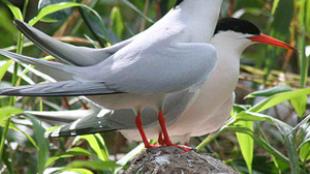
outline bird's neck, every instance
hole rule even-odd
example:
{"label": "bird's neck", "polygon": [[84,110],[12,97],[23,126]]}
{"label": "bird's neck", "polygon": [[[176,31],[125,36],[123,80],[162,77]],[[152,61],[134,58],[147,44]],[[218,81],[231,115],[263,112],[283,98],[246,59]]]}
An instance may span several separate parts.
{"label": "bird's neck", "polygon": [[194,41],[197,42],[209,42],[213,33],[215,29],[216,24],[218,20],[219,15],[222,3],[222,0],[185,0],[174,10],[180,10],[181,19],[188,25],[190,30],[193,35],[189,37]]}
{"label": "bird's neck", "polygon": [[217,64],[217,68],[219,72],[219,73],[226,72],[228,76],[234,79],[235,81],[238,77],[239,73],[240,62],[240,58],[243,52],[247,46],[245,43],[241,43],[241,42],[235,39],[229,37],[225,37],[229,35],[214,35],[216,36],[211,39],[211,44],[216,48],[217,52],[218,59]]}
{"label": "bird's neck", "polygon": [[240,36],[236,35],[233,35],[229,32],[221,32],[223,33],[216,34],[211,40],[211,44],[215,46],[218,52],[218,53],[223,54],[227,53],[227,55],[231,55],[230,57],[234,56],[235,57],[239,60],[239,59],[241,55],[245,50],[248,47],[253,43],[246,39],[244,39]]}
{"label": "bird's neck", "polygon": [[221,91],[224,96],[225,92],[229,92],[229,96],[234,89],[237,83],[240,72],[240,58],[243,51],[242,46],[238,45],[237,46],[232,43],[234,42],[229,42],[232,40],[228,40],[216,38],[212,38],[211,40],[211,44],[216,48],[217,54],[217,63],[215,68],[210,77],[211,80],[216,81],[217,84],[224,84],[219,86],[221,87],[216,87],[215,90],[219,90]]}

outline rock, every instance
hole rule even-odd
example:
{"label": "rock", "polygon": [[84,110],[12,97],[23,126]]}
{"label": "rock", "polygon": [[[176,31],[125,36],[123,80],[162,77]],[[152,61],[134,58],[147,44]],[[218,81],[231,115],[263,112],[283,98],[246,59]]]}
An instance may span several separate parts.
{"label": "rock", "polygon": [[207,155],[199,154],[194,151],[189,152],[185,153],[180,149],[173,147],[161,147],[159,148],[149,149],[143,152],[134,159],[130,165],[127,171],[121,173],[126,174],[138,174],[136,173],[145,174],[238,174],[236,172],[222,162]]}

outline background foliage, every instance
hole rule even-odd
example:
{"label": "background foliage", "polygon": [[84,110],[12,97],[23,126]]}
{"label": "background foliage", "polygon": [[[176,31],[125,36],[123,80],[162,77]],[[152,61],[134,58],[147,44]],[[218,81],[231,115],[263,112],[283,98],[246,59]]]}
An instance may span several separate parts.
{"label": "background foliage", "polygon": [[[310,126],[308,105],[309,101],[307,97],[310,93],[308,77],[310,52],[310,0],[224,0],[223,10],[221,16],[232,16],[247,19],[257,24],[266,33],[286,41],[297,48],[296,52],[262,46],[256,46],[247,50],[242,59],[240,82],[237,88],[237,104],[232,112],[233,118],[219,131],[206,137],[192,138],[192,144],[197,146],[198,150],[209,153],[225,162],[242,173],[271,173],[279,174],[292,173],[310,173]],[[76,98],[34,98],[6,97],[0,96],[0,163],[0,173],[59,173],[63,171],[69,171],[77,173],[115,173],[125,166],[134,154],[142,149],[142,146],[134,143],[128,143],[116,132],[50,140],[44,139],[44,133],[50,125],[37,119],[26,112],[30,110],[43,111],[58,111],[59,115],[65,110],[76,110],[87,107],[87,103]],[[0,47],[15,52],[46,59],[53,59],[40,51],[19,33],[12,22],[14,18],[22,20],[65,42],[91,47],[104,47],[125,39],[145,29],[167,12],[174,4],[175,0],[83,0],[79,1],[67,0],[0,0]],[[0,87],[33,84],[42,81],[48,81],[48,78],[30,66],[19,65],[1,56],[0,61]]]}

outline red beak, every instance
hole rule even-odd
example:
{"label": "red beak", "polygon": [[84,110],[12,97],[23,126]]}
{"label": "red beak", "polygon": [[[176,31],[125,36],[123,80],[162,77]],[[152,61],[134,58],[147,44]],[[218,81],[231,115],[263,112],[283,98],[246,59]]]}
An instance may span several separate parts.
{"label": "red beak", "polygon": [[274,46],[283,48],[288,49],[294,49],[294,47],[293,47],[288,44],[284,42],[274,38],[265,34],[261,34],[257,36],[254,36],[248,38],[254,42],[256,42],[260,43]]}

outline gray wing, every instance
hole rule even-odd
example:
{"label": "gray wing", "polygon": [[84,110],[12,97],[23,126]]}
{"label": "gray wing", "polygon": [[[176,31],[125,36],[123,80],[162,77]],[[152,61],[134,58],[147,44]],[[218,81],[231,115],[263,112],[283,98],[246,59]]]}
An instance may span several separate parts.
{"label": "gray wing", "polygon": [[69,80],[73,79],[73,76],[76,68],[72,66],[50,61],[42,60],[35,58],[30,57],[21,55],[4,50],[0,49],[0,55],[2,55],[10,58],[17,62],[28,64],[35,65],[38,70],[49,75],[55,79],[58,80]]}
{"label": "gray wing", "polygon": [[112,46],[107,48],[101,49],[95,49],[91,48],[74,46],[72,45],[61,42],[51,37],[37,29],[19,20],[15,20],[16,25],[19,30],[29,39],[42,50],[59,59],[65,62],[79,66],[88,66],[96,64],[104,60],[131,42],[133,38],[123,41]]}
{"label": "gray wing", "polygon": [[24,111],[24,114],[29,114],[34,116],[42,120],[53,124],[57,123],[57,125],[62,124],[60,125],[68,124],[82,118],[87,117],[92,115],[95,116],[99,113],[101,109],[94,107],[93,107],[90,109],[84,110],[86,109],[71,110],[51,111]]}
{"label": "gray wing", "polygon": [[[102,117],[95,115],[91,115],[87,117],[78,120],[70,124],[65,125],[61,127],[57,130],[50,133],[49,136],[52,137],[63,137],[81,135],[97,133],[101,132],[117,130],[133,128],[135,127],[135,115],[133,111],[129,109],[123,109],[125,110],[110,111]],[[150,118],[146,119],[143,116],[143,123],[146,125],[156,121],[156,114],[152,109],[147,109],[141,114]]]}
{"label": "gray wing", "polygon": [[[86,117],[80,119],[70,124],[62,126],[57,130],[48,135],[52,137],[72,136],[88,134],[117,130],[135,129],[135,113],[130,109],[124,109],[122,110],[110,111],[106,111],[106,113],[102,114],[95,113]],[[170,95],[166,101],[164,108],[164,114],[168,123],[171,124],[184,112],[194,95],[194,93],[186,90],[186,91],[175,93]],[[142,113],[142,118],[144,127],[150,127],[157,126],[158,122],[156,112],[152,109],[145,109]]]}
{"label": "gray wing", "polygon": [[[9,52],[4,50],[0,50],[0,54],[21,62],[36,65],[37,69],[52,76],[57,80],[67,80],[78,79],[79,82],[70,81],[51,84],[50,92],[50,96],[70,96],[102,94],[117,92],[146,93],[167,92],[177,91],[189,87],[208,75],[215,65],[216,59],[214,48],[207,44],[191,44],[184,46],[176,46],[176,48],[166,48],[160,53],[153,52],[142,55],[143,54],[136,55],[138,52],[127,52],[124,48],[126,54],[124,58],[117,56],[116,65],[113,62],[114,58],[110,58],[102,63],[113,63],[104,68],[105,65],[99,64],[95,66],[85,67],[77,67],[33,58]],[[13,95],[12,94],[38,96],[49,96],[46,93],[49,86],[45,85],[39,85],[32,88],[28,87],[26,89],[22,88],[22,94],[19,88],[13,90],[2,92],[2,94]],[[139,62],[125,62],[136,56],[146,56],[139,59]],[[67,85],[72,85],[70,89],[59,88],[65,83]],[[79,84],[83,84],[77,89],[73,88],[73,84]],[[39,87],[43,91],[34,91]],[[120,50],[121,54],[115,54],[119,56],[125,53]],[[98,89],[98,93],[94,92]],[[194,60],[199,60],[198,63]],[[122,63],[125,63],[124,68]],[[105,79],[99,79],[103,77]],[[202,76],[205,72],[206,74]]]}
{"label": "gray wing", "polygon": [[[151,45],[144,46],[145,42],[143,41],[139,43],[133,42],[129,45],[118,52],[112,57],[101,63],[85,71],[82,75],[86,75],[83,78],[93,81],[97,80],[105,82],[115,89],[131,93],[169,93],[186,89],[193,85],[206,80],[208,75],[213,69],[217,60],[216,50],[212,45],[203,43],[166,43],[170,40],[166,41],[162,41]],[[90,72],[97,68],[98,72]],[[107,76],[102,76],[103,73]]]}
{"label": "gray wing", "polygon": [[13,96],[37,96],[46,97],[69,96],[78,96],[83,95],[87,96],[92,95],[97,95],[112,94],[119,93],[121,92],[106,87],[104,83],[95,82],[91,82],[69,81],[60,81],[62,82],[48,83],[25,86],[8,88],[0,89],[0,95]]}

